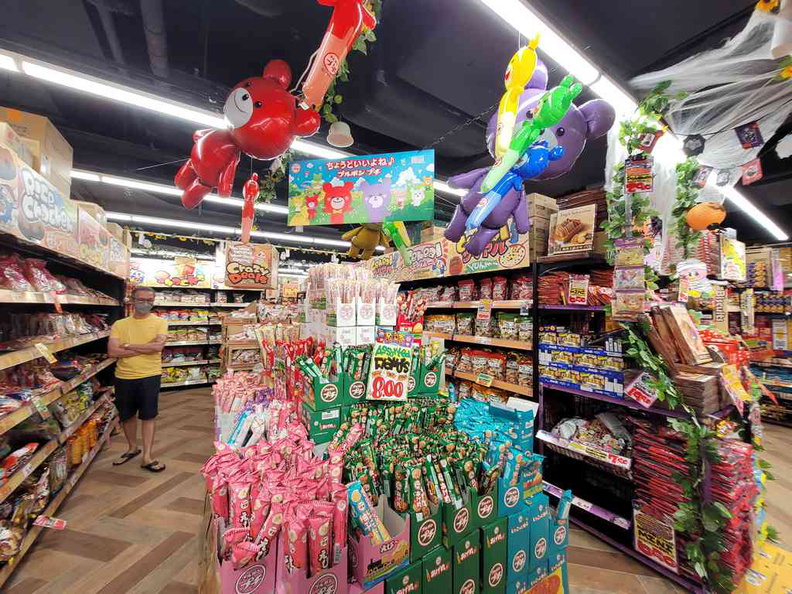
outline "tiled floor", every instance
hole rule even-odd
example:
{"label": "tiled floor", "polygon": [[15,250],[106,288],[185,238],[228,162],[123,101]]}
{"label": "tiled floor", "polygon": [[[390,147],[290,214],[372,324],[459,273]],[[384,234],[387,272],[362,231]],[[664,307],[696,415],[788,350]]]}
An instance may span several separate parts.
{"label": "tiled floor", "polygon": [[[59,512],[58,517],[68,521],[67,531],[47,531],[20,565],[6,587],[7,594],[180,594],[197,593],[197,535],[203,510],[204,485],[198,469],[212,452],[212,406],[208,388],[163,393],[157,439],[156,456],[169,467],[161,475],[140,470],[138,458],[118,468],[110,463],[126,447],[123,438],[118,435],[97,459]],[[569,580],[572,594],[669,594],[683,591],[650,570],[583,532],[572,528],[569,555]],[[770,486],[769,507],[772,522],[784,536],[792,533],[792,514],[786,511],[784,503],[792,489],[792,480],[786,470],[792,468],[792,454],[784,449],[790,430],[768,426],[766,439],[768,450],[765,457],[775,465],[778,481]]]}

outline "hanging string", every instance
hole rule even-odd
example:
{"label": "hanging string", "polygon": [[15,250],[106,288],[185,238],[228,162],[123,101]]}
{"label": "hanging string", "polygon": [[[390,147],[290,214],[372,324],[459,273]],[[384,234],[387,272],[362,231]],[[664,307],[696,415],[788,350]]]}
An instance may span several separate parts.
{"label": "hanging string", "polygon": [[500,99],[476,116],[470,118],[466,121],[450,130],[428,145],[424,146],[423,151],[434,147],[442,142],[447,138],[453,135],[475,122],[490,114],[499,105]]}
{"label": "hanging string", "polygon": [[135,167],[134,171],[140,171],[159,167],[183,162],[188,159],[182,158],[167,162],[155,164],[153,165],[136,168]]}

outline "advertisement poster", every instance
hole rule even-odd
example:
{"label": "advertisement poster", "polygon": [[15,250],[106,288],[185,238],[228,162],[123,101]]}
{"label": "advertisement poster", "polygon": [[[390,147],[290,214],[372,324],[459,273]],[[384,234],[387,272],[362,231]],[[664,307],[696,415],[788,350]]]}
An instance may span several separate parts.
{"label": "advertisement poster", "polygon": [[104,269],[108,269],[108,246],[110,235],[104,227],[90,214],[81,208],[79,209],[78,230],[79,248],[80,252],[79,257],[81,260],[99,268]]}
{"label": "advertisement poster", "polygon": [[374,343],[372,357],[373,362],[369,376],[367,395],[367,400],[386,401],[406,401],[411,368],[411,357],[412,351],[411,347],[394,344],[388,344]]}
{"label": "advertisement poster", "polygon": [[742,282],[746,281],[746,251],[744,243],[721,234],[720,236],[721,258],[721,279]]}
{"label": "advertisement poster", "polygon": [[246,244],[235,242],[229,242],[226,249],[225,274],[225,285],[231,288],[249,288],[260,289],[277,288],[277,282],[278,250],[271,245],[267,244]]}
{"label": "advertisement poster", "polygon": [[595,229],[596,211],[596,204],[591,204],[583,206],[560,211],[551,215],[548,248],[548,255],[554,255],[587,252],[592,249]]}
{"label": "advertisement poster", "polygon": [[201,261],[190,258],[158,259],[133,257],[130,261],[130,271],[129,276],[131,284],[156,288],[173,288],[177,287],[192,288],[210,288],[211,268],[213,263],[206,261]]}
{"label": "advertisement poster", "polygon": [[288,224],[292,226],[355,224],[369,222],[381,222],[386,219],[396,221],[410,221],[431,220],[434,216],[434,150],[425,150],[352,157],[333,160],[317,159],[290,163],[288,191],[289,201]]}
{"label": "advertisement poster", "polygon": [[449,242],[449,275],[471,274],[528,267],[530,260],[530,237],[528,233],[520,235],[516,231],[512,222],[507,226],[502,227],[500,231],[478,256],[471,255],[464,249],[468,236],[463,236],[458,242],[454,243]]}
{"label": "advertisement poster", "polygon": [[674,528],[672,523],[662,521],[637,509],[634,509],[634,549],[672,571],[677,572],[678,568]]}
{"label": "advertisement poster", "polygon": [[129,266],[129,254],[125,246],[117,239],[110,234],[108,249],[108,271],[123,278],[127,278]]}

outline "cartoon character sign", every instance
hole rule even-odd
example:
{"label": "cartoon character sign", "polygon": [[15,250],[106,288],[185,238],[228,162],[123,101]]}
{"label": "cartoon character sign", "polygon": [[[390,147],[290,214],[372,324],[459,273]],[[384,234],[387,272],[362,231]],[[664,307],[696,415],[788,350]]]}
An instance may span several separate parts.
{"label": "cartoon character sign", "polygon": [[[302,226],[310,224],[309,211],[307,207],[305,196],[298,196],[294,198],[294,205],[296,214],[292,221],[293,226]],[[315,208],[314,210],[314,217],[315,215]]]}
{"label": "cartoon character sign", "polygon": [[343,225],[345,213],[352,211],[351,201],[352,201],[351,193],[354,183],[348,180],[341,185],[335,186],[329,182],[323,183],[323,190],[325,194],[323,212],[330,214],[330,225]]}
{"label": "cartoon character sign", "polygon": [[[522,169],[531,175],[530,179],[543,180],[557,178],[571,170],[584,148],[587,140],[597,138],[607,133],[615,119],[615,112],[612,106],[603,100],[595,99],[578,106],[572,104],[557,125],[546,128],[533,146],[543,146],[549,155],[541,171],[530,166],[530,155],[526,155],[526,161],[517,164],[516,169]],[[502,226],[514,215],[519,233],[528,232],[528,216],[521,183],[505,190],[500,202],[486,218],[466,245],[467,251],[474,255],[480,254]],[[482,168],[452,177],[448,180],[449,186],[470,190],[462,199],[452,220],[445,232],[446,239],[456,242],[466,233],[466,222],[484,196],[480,188],[491,168]],[[534,73],[520,98],[517,119],[517,126],[524,122],[538,105],[547,88],[547,67],[539,60]],[[486,135],[489,151],[494,156],[497,127],[497,114],[490,119]]]}
{"label": "cartoon character sign", "polygon": [[379,183],[370,183],[364,179],[359,186],[363,196],[363,200],[370,222],[382,222],[388,213],[388,201],[390,197],[391,187],[391,180],[387,179]]}
{"label": "cartoon character sign", "polygon": [[319,205],[320,199],[319,194],[313,194],[305,198],[305,204],[307,209],[307,213],[309,221],[315,219],[317,214],[317,209]]}
{"label": "cartoon character sign", "polygon": [[318,130],[320,123],[320,116],[315,110],[298,109],[295,97],[287,91],[291,82],[291,72],[287,63],[281,60],[273,60],[268,63],[260,77],[250,77],[237,84],[228,96],[224,108],[224,114],[229,128],[222,130],[197,130],[193,136],[195,143],[189,160],[180,168],[175,177],[175,184],[183,190],[182,203],[186,208],[195,208],[215,187],[221,196],[230,196],[237,167],[242,152],[258,159],[273,159],[287,150],[297,136],[310,136]]}
{"label": "cartoon character sign", "polygon": [[412,206],[416,207],[420,206],[424,198],[424,188],[420,186],[410,187],[409,192]]}

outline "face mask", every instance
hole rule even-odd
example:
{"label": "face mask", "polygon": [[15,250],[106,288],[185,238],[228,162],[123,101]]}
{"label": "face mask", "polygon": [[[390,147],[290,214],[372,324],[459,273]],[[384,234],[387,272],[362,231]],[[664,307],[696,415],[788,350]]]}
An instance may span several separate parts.
{"label": "face mask", "polygon": [[149,302],[145,302],[135,301],[134,303],[135,311],[140,314],[147,314],[153,309],[153,304]]}

